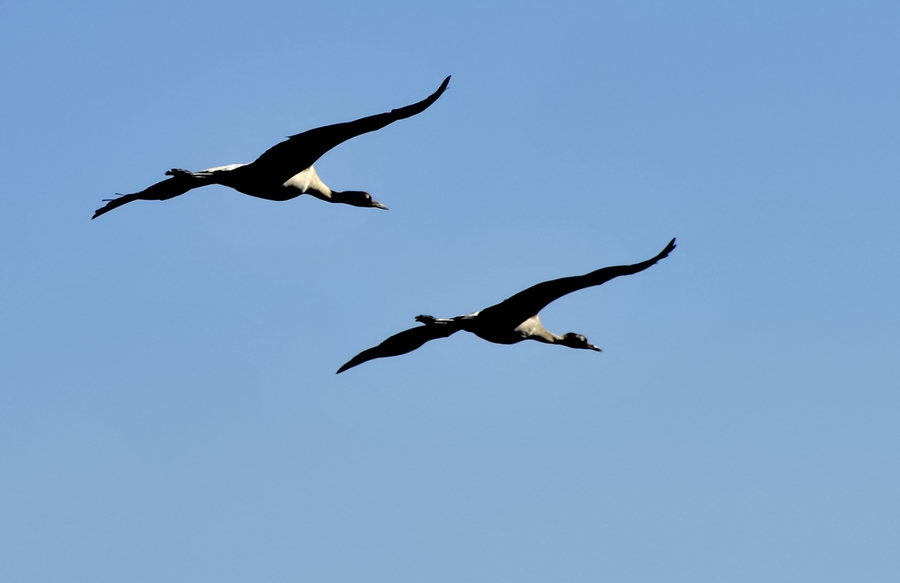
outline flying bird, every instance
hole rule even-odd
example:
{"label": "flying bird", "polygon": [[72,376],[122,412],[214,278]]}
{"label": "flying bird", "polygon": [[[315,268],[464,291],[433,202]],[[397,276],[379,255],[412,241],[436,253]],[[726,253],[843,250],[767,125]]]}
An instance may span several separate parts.
{"label": "flying bird", "polygon": [[341,143],[359,135],[378,130],[396,121],[419,114],[435,102],[446,89],[450,79],[449,75],[434,93],[422,101],[388,112],[362,118],[354,121],[325,126],[294,135],[269,149],[250,164],[233,164],[195,172],[179,169],[168,170],[165,174],[171,177],[134,194],[121,195],[117,198],[103,200],[108,203],[95,211],[92,219],[134,200],[167,200],[183,194],[193,189],[212,184],[224,185],[247,195],[274,201],[285,201],[304,194],[309,194],[321,200],[361,207],[373,207],[387,210],[386,206],[374,200],[369,193],[361,191],[335,191],[326,186],[318,176],[313,165],[322,155]]}
{"label": "flying bird", "polygon": [[598,351],[602,350],[588,341],[583,335],[570,332],[562,336],[550,332],[541,324],[538,313],[547,305],[568,294],[586,288],[600,285],[616,277],[634,274],[647,269],[668,255],[676,247],[674,238],[660,253],[651,259],[631,265],[613,266],[599,269],[584,275],[561,278],[540,283],[524,290],[495,305],[474,313],[447,319],[442,319],[427,315],[419,315],[414,319],[423,324],[391,336],[379,345],[359,353],[339,369],[339,373],[373,359],[400,355],[413,351],[429,341],[449,336],[461,330],[472,333],[486,341],[502,344],[514,344],[528,339],[551,344],[559,344],[568,347]]}

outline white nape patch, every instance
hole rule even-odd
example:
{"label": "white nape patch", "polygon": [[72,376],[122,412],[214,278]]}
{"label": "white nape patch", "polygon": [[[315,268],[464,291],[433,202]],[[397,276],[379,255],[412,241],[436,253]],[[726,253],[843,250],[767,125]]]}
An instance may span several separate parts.
{"label": "white nape patch", "polygon": [[248,164],[232,164],[223,166],[206,169],[201,172],[228,171],[234,170],[239,167],[245,166]]}
{"label": "white nape patch", "polygon": [[330,188],[325,185],[318,176],[313,166],[310,167],[293,176],[283,184],[284,187],[295,188],[299,190],[303,193],[310,191],[314,191],[326,197],[330,198],[332,192]]}

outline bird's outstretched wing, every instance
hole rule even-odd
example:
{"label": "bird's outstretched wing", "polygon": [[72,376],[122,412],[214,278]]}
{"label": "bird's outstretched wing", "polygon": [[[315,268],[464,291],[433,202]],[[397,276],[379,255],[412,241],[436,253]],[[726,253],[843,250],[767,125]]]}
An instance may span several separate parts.
{"label": "bird's outstretched wing", "polygon": [[518,293],[503,301],[480,312],[478,319],[495,322],[504,326],[516,326],[528,318],[533,316],[550,303],[570,293],[589,287],[597,286],[617,277],[634,274],[647,269],[668,255],[676,247],[674,238],[660,253],[651,259],[631,265],[612,266],[599,269],[584,275],[561,278],[540,283]]}
{"label": "bird's outstretched wing", "polygon": [[447,88],[450,79],[449,75],[434,93],[420,102],[387,112],[362,118],[354,121],[336,124],[313,129],[297,134],[265,151],[253,164],[257,170],[284,180],[309,167],[325,153],[342,142],[362,134],[378,130],[396,121],[419,114],[435,102]]}
{"label": "bird's outstretched wing", "polygon": [[114,199],[109,199],[106,205],[96,210],[92,218],[93,219],[127,203],[137,200],[168,200],[204,184],[185,175],[177,175],[154,184],[140,192],[120,196]]}
{"label": "bird's outstretched wing", "polygon": [[402,355],[417,349],[427,342],[435,339],[447,337],[460,330],[461,326],[452,321],[415,327],[391,336],[380,344],[374,347],[361,352],[346,363],[337,371],[338,374],[342,372],[372,359]]}

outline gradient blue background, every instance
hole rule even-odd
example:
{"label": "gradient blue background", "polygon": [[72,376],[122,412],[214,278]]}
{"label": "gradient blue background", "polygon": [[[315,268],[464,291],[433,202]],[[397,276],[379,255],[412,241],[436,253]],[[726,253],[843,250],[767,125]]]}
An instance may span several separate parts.
{"label": "gradient blue background", "polygon": [[[0,8],[0,580],[13,582],[360,581],[891,581],[900,580],[900,332],[900,200],[900,5],[884,2],[462,2],[19,2]],[[309,197],[273,204],[213,186],[164,203],[135,202],[91,222],[102,197],[143,189],[172,167],[195,169],[250,160],[288,134],[388,110],[422,99],[452,73],[449,91],[424,114],[339,146],[316,164],[322,178],[335,190],[368,189],[390,212],[324,204]],[[500,347],[463,334],[335,376],[340,364],[428,313],[446,317],[481,309],[539,281],[652,257],[675,235],[680,245],[670,257],[646,272],[569,296],[541,313],[551,331],[579,331],[605,350],[600,354],[529,343]]]}

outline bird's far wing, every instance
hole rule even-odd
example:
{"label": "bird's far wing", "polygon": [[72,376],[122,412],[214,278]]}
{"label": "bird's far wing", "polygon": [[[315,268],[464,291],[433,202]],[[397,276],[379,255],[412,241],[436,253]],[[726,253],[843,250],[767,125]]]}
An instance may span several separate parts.
{"label": "bird's far wing", "polygon": [[372,359],[396,356],[408,353],[420,347],[427,342],[435,339],[447,337],[461,329],[459,325],[450,322],[420,326],[403,331],[388,338],[379,345],[361,352],[346,363],[337,371],[338,374],[342,372]]}
{"label": "bird's far wing", "polygon": [[384,113],[365,117],[354,121],[325,126],[290,136],[288,140],[277,144],[262,154],[253,164],[258,167],[265,167],[264,171],[285,176],[285,180],[310,166],[321,156],[334,147],[347,140],[362,134],[378,130],[396,121],[419,114],[435,102],[447,88],[450,79],[449,75],[434,93],[422,101]]}
{"label": "bird's far wing", "polygon": [[495,305],[481,311],[479,317],[483,319],[500,320],[506,325],[514,326],[533,316],[550,303],[570,293],[589,287],[597,286],[617,277],[634,274],[647,269],[668,255],[675,247],[675,239],[672,239],[664,249],[655,257],[637,264],[605,267],[581,276],[566,277],[540,283],[526,289]]}
{"label": "bird's far wing", "polygon": [[92,220],[118,207],[135,200],[167,200],[185,193],[192,189],[203,184],[184,176],[175,176],[161,181],[137,193],[119,196],[118,198],[108,200],[106,205],[96,210],[92,218]]}

